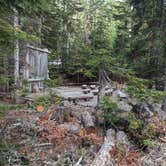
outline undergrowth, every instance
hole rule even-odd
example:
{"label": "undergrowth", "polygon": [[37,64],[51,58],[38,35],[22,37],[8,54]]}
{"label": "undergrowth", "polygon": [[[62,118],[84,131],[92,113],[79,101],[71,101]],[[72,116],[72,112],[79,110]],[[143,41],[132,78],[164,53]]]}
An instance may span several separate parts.
{"label": "undergrowth", "polygon": [[51,104],[58,105],[60,105],[63,100],[63,96],[62,98],[59,94],[50,92],[49,94],[41,96],[41,97],[36,98],[33,104],[32,103],[32,108],[36,109],[36,107],[40,105],[44,107],[44,108],[46,111]]}
{"label": "undergrowth", "polygon": [[[10,155],[13,155],[14,151],[18,151],[19,150],[21,146],[18,144],[9,144],[8,142],[8,144],[1,140],[0,141],[0,166],[2,166],[6,165],[8,159],[9,162]],[[23,155],[25,154],[23,154],[19,156],[19,158],[21,162],[21,164],[25,166],[25,165],[29,165],[29,160]]]}
{"label": "undergrowth", "polygon": [[157,103],[157,102],[162,100],[166,95],[166,92],[152,89],[148,89],[148,86],[150,82],[149,81],[149,80],[142,79],[135,76],[130,76],[132,75],[128,76],[129,78],[129,80],[127,88],[125,89],[128,94],[130,94],[130,96],[136,98],[140,100],[147,100]]}
{"label": "undergrowth", "polygon": [[0,105],[0,117],[4,117],[7,113],[7,111],[11,110],[20,109],[26,108],[28,106],[25,104],[14,104],[16,105],[12,104],[14,105],[10,104],[5,104],[7,103],[3,104],[5,103],[1,104]]}
{"label": "undergrowth", "polygon": [[118,108],[118,105],[114,102],[111,101],[108,97],[104,97],[104,98],[100,104],[100,108],[103,112],[104,119],[105,125],[107,129],[112,128],[116,129],[117,130],[123,130],[129,133],[132,139],[141,147],[148,147],[153,146],[156,138],[158,134],[158,131],[156,127],[156,124],[152,122],[146,122],[138,117],[137,114],[136,114],[132,112],[131,113],[122,111]]}

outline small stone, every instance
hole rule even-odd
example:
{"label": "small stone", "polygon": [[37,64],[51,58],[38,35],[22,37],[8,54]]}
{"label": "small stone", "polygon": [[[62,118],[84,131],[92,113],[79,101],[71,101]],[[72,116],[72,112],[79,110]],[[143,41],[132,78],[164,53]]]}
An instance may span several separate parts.
{"label": "small stone", "polygon": [[105,89],[106,91],[110,89],[110,87],[109,86],[105,86]]}
{"label": "small stone", "polygon": [[88,86],[84,84],[83,86],[82,84],[82,89],[87,89],[88,87]]}
{"label": "small stone", "polygon": [[119,109],[125,111],[130,112],[132,110],[132,106],[127,103],[128,102],[123,101],[119,101],[118,104]]}
{"label": "small stone", "polygon": [[128,98],[128,95],[125,93],[121,91],[119,91],[118,94],[119,97],[122,98]]}
{"label": "small stone", "polygon": [[112,95],[112,91],[113,90],[109,89],[105,91],[105,95],[107,96],[111,96]]}

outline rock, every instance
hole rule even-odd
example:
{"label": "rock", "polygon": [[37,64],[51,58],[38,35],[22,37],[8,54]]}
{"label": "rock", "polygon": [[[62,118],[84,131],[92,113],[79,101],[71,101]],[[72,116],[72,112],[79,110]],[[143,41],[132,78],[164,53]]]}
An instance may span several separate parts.
{"label": "rock", "polygon": [[140,158],[141,164],[143,166],[165,166],[166,164],[166,149],[165,151],[166,147],[166,143],[156,142],[155,145],[150,152],[146,153]]}
{"label": "rock", "polygon": [[93,121],[93,119],[89,112],[87,111],[85,111],[81,114],[82,122],[85,128],[92,127],[96,126],[95,125]]}
{"label": "rock", "polygon": [[105,96],[111,96],[112,95],[112,91],[113,90],[109,89],[105,91]]}
{"label": "rock", "polygon": [[153,116],[154,115],[153,112],[154,111],[152,106],[148,103],[144,101],[145,102],[141,102],[137,104],[133,107],[132,112],[136,113],[139,117],[141,119],[146,120],[144,119],[149,118]]}
{"label": "rock", "polygon": [[110,89],[110,87],[109,86],[105,86],[105,89],[106,91]]}
{"label": "rock", "polygon": [[88,87],[88,86],[84,84],[83,86],[82,84],[82,89],[87,89]]}
{"label": "rock", "polygon": [[128,95],[125,93],[119,90],[118,92],[118,96],[121,98],[128,98]]}
{"label": "rock", "polygon": [[125,101],[119,101],[121,102],[117,102],[119,109],[123,110],[124,111],[130,112],[132,110],[132,106],[130,105]]}
{"label": "rock", "polygon": [[161,108],[162,107],[161,104],[154,104],[153,107],[154,112],[158,114],[159,116],[161,111],[162,111]]}
{"label": "rock", "polygon": [[90,85],[90,87],[92,90],[96,89],[96,85]]}
{"label": "rock", "polygon": [[162,110],[166,112],[166,97],[164,97],[162,104]]}
{"label": "rock", "polygon": [[[117,136],[116,140],[121,143],[127,146],[125,147],[128,148],[129,148],[130,143],[127,137],[127,136],[124,131],[118,131],[116,136]],[[125,150],[130,150],[128,149],[127,149]]]}

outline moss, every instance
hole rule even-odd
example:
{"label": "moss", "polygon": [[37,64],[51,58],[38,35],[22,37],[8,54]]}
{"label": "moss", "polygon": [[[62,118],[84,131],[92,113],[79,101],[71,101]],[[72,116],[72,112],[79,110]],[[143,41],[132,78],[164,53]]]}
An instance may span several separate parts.
{"label": "moss", "polygon": [[28,106],[25,104],[14,105],[6,104],[0,104],[0,117],[2,117],[6,116],[8,111],[10,110],[21,109],[25,108]]}

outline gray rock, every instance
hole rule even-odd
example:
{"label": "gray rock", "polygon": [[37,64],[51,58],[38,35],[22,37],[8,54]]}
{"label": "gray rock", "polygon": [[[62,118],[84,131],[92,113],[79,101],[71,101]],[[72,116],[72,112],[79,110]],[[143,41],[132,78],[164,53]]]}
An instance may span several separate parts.
{"label": "gray rock", "polygon": [[133,107],[126,102],[128,101],[119,101],[121,102],[117,102],[119,109],[123,110],[124,111],[130,112],[131,111]]}
{"label": "gray rock", "polygon": [[105,86],[105,89],[106,91],[110,89],[109,86]]}
{"label": "gray rock", "polygon": [[128,94],[125,93],[119,90],[118,92],[118,96],[121,98],[128,98]]}
{"label": "gray rock", "polygon": [[116,136],[117,136],[116,140],[121,143],[127,145],[128,147],[130,143],[127,136],[124,131],[118,131]]}
{"label": "gray rock", "polygon": [[154,110],[152,106],[153,105],[151,105],[148,103],[144,101],[142,102],[141,102],[137,104],[133,107],[132,111],[138,115],[140,119],[144,119],[152,117],[154,115],[153,111],[154,113]]}
{"label": "gray rock", "polygon": [[166,112],[166,97],[164,97],[162,104],[162,110]]}

